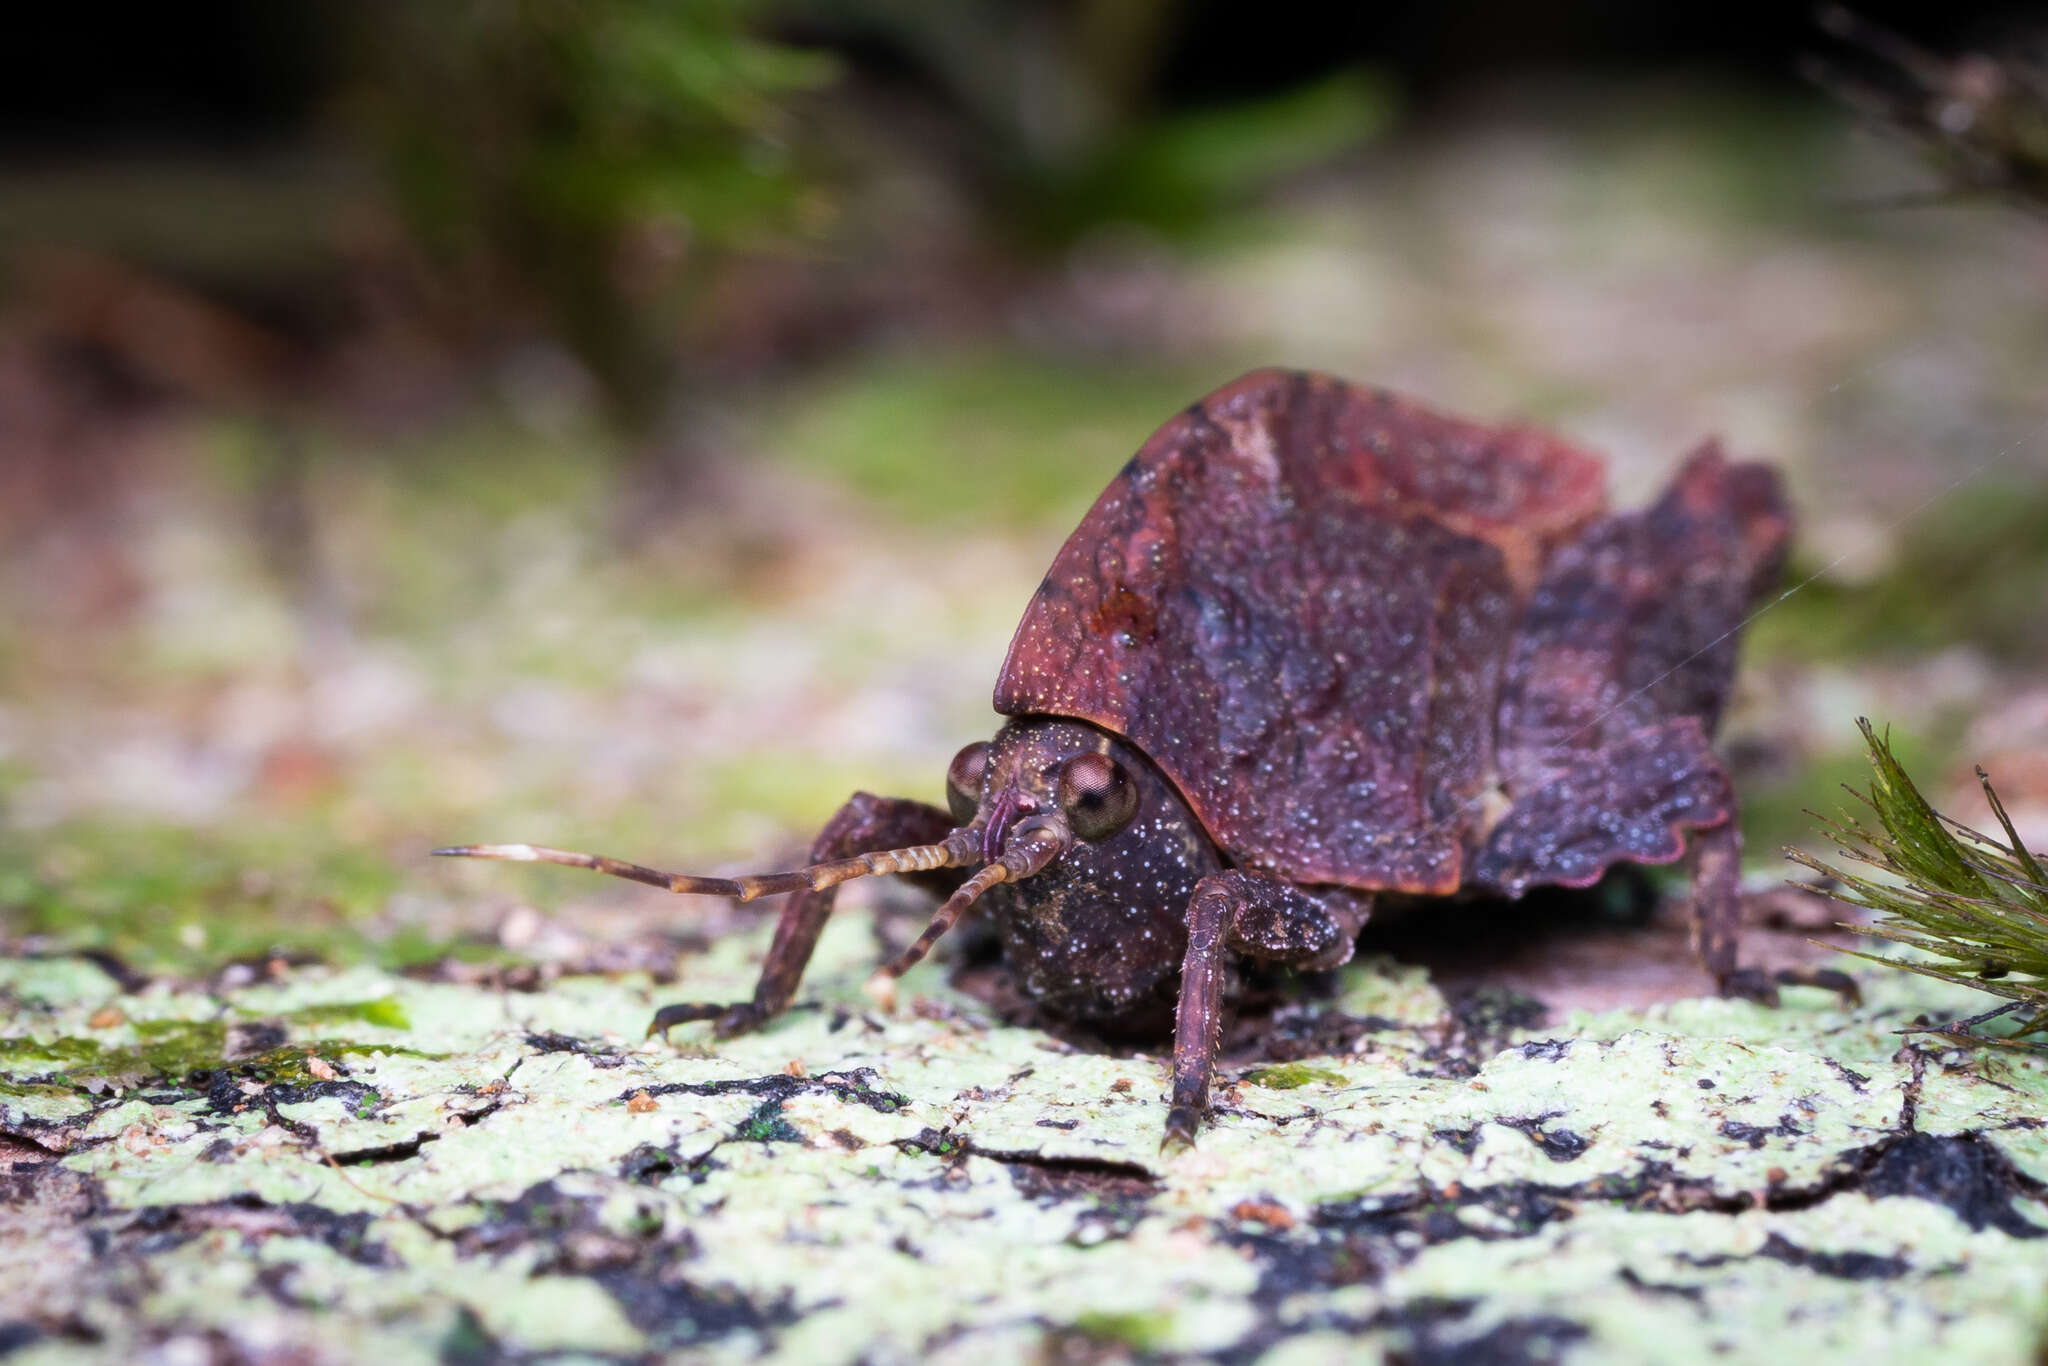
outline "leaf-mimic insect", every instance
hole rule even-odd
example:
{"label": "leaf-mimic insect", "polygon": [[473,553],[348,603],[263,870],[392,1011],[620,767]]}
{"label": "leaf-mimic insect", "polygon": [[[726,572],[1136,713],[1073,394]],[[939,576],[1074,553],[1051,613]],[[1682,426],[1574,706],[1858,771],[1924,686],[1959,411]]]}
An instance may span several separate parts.
{"label": "leaf-mimic insect", "polygon": [[[520,845],[463,846],[439,853],[566,863],[685,893],[747,898],[790,892],[752,1000],[662,1008],[650,1032],[707,1019],[721,1037],[760,1027],[790,1004],[842,881],[881,873],[909,874],[946,896],[921,937],[877,975],[886,988],[972,908],[989,920],[1024,990],[1056,1014],[1105,1028],[1173,1028],[1169,1141],[1189,1141],[1206,1110],[1221,1021],[1242,959],[1322,971],[1345,963],[1379,896],[1519,895],[1535,885],[1589,886],[1616,862],[1667,863],[1691,851],[1696,949],[1724,992],[1770,997],[1771,981],[1736,964],[1739,842],[1731,784],[1708,744],[1729,688],[1740,622],[1777,573],[1791,522],[1774,472],[1702,447],[1647,510],[1609,514],[1598,459],[1533,429],[1488,429],[1322,375],[1260,370],[1171,418],[1113,480],[1066,543],[1026,609],[995,688],[995,708],[1011,718],[992,739],[961,749],[946,774],[947,807],[858,793],[827,823],[801,870],[730,879],[678,875],[599,856]],[[1826,972],[1780,974],[1780,981],[1847,982]]]}

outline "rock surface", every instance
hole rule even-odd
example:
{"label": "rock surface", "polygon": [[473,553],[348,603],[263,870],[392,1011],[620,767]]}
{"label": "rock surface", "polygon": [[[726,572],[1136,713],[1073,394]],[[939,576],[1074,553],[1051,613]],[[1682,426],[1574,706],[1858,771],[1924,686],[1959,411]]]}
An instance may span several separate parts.
{"label": "rock surface", "polygon": [[[540,992],[282,965],[241,987],[126,993],[95,965],[68,957],[0,964],[13,1022],[3,1042],[0,1351],[12,1364],[93,1360],[528,1361],[1010,1362],[1111,1360],[1524,1362],[2032,1360],[2048,1312],[2047,1068],[2022,1057],[1959,1054],[1893,1032],[1918,1014],[1961,1006],[1934,984],[1876,970],[1861,1009],[1798,991],[1777,1011],[1713,999],[1570,1017],[1532,1031],[1479,996],[1452,1007],[1415,971],[1368,959],[1323,999],[1279,1008],[1263,1060],[1237,1067],[1198,1150],[1161,1157],[1163,1059],[1083,1047],[998,1021],[985,1003],[928,973],[899,1017],[879,1017],[858,991],[875,946],[866,916],[834,924],[796,1012],[754,1038],[640,1043],[650,1010],[680,991],[639,978],[566,977]],[[681,965],[689,996],[744,992],[765,936],[724,938]]]}

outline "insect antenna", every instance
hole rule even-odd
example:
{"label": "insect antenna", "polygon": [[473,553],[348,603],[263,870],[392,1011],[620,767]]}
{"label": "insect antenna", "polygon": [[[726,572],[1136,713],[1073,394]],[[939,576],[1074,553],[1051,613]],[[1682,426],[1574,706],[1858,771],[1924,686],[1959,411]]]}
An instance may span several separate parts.
{"label": "insect antenna", "polygon": [[893,981],[923,959],[935,943],[956,924],[964,912],[989,889],[1004,882],[1020,880],[1039,872],[1066,848],[1068,840],[1050,829],[1026,832],[1014,840],[1001,858],[982,867],[936,910],[930,923],[917,940],[893,961],[879,969],[871,983],[871,989],[886,997],[893,992]]}
{"label": "insect antenna", "polygon": [[723,896],[745,901],[776,894],[806,890],[820,890],[856,878],[879,874],[906,873],[961,866],[980,859],[979,841],[965,828],[952,831],[940,843],[875,852],[818,863],[800,869],[731,878],[704,877],[663,871],[605,856],[523,844],[492,844],[453,846],[431,851],[436,856],[543,862],[585,869],[635,881],[680,894]]}

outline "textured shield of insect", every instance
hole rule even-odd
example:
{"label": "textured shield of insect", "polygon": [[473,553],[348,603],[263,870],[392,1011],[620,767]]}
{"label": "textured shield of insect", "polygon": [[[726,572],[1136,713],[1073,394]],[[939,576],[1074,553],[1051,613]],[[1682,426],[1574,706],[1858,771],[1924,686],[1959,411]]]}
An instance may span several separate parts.
{"label": "textured shield of insect", "polygon": [[[1180,786],[1216,843],[1237,861],[1297,882],[1445,894],[1477,880],[1514,893],[1536,881],[1586,883],[1617,860],[1665,861],[1682,853],[1681,828],[1714,825],[1733,809],[1706,741],[1727,685],[1734,637],[1699,650],[1697,621],[1737,622],[1749,595],[1773,573],[1789,526],[1774,476],[1760,466],[1728,464],[1711,447],[1695,456],[1662,502],[1644,513],[1606,517],[1601,461],[1541,432],[1470,425],[1326,376],[1265,371],[1249,375],[1169,420],[1116,477],[1065,544],[1026,611],[995,689],[998,711],[1076,716],[1131,738]],[[1597,818],[1620,808],[1639,819],[1602,830]]]}

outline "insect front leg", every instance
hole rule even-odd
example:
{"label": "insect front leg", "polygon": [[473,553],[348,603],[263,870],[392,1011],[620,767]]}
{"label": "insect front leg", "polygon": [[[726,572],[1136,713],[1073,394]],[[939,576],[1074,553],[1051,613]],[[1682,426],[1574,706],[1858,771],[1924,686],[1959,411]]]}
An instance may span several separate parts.
{"label": "insect front leg", "polygon": [[1691,916],[1694,948],[1722,995],[1777,1005],[1779,986],[1808,985],[1834,991],[1848,1004],[1860,1000],[1860,992],[1853,978],[1837,970],[1822,968],[1785,968],[1772,973],[1738,966],[1737,948],[1741,921],[1740,872],[1741,838],[1733,817],[1721,824],[1696,833],[1691,846],[1692,874]]}
{"label": "insect front leg", "polygon": [[1370,897],[1336,888],[1314,894],[1277,879],[1242,869],[1203,877],[1189,902],[1187,919],[1189,933],[1175,1027],[1172,1100],[1163,1147],[1190,1145],[1201,1119],[1206,1113],[1224,1006],[1224,981],[1232,952],[1315,972],[1335,968],[1351,958],[1355,937],[1370,910]]}
{"label": "insect front leg", "polygon": [[[785,903],[752,1000],[733,1003],[678,1003],[660,1008],[649,1028],[650,1036],[685,1022],[714,1019],[714,1033],[721,1039],[749,1031],[784,1010],[791,1001],[837,898],[837,886],[799,892]],[[861,793],[856,793],[828,822],[810,848],[811,862],[818,863],[942,840],[955,824],[946,811],[920,802]],[[905,875],[913,881],[945,895],[966,877],[964,872],[942,869]]]}

